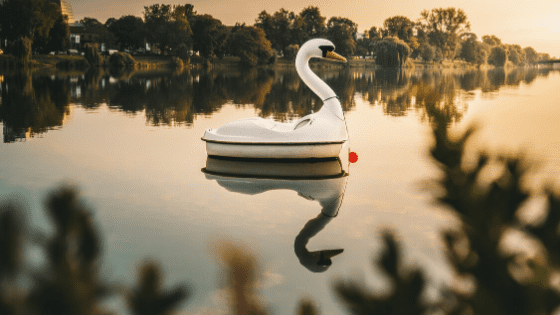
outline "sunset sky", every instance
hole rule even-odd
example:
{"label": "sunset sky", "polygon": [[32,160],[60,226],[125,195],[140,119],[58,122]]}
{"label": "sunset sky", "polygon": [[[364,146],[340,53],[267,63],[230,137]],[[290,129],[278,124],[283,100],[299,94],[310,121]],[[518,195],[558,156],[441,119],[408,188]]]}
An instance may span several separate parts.
{"label": "sunset sky", "polygon": [[192,3],[198,14],[209,14],[220,20],[226,25],[233,25],[237,22],[252,24],[263,9],[272,14],[281,8],[298,13],[307,6],[317,6],[327,19],[334,16],[346,17],[357,23],[360,32],[374,26],[382,26],[385,19],[398,15],[403,15],[414,21],[418,19],[422,10],[426,9],[454,7],[464,10],[471,24],[471,31],[480,37],[484,35],[495,35],[508,44],[518,44],[523,47],[531,46],[539,52],[549,53],[553,57],[560,57],[560,1],[554,0],[539,1],[519,0],[474,0],[468,1],[446,0],[356,0],[352,1],[346,0],[286,0],[277,2],[260,0],[188,0],[182,1],[166,0],[69,0],[73,8],[75,19],[79,20],[84,17],[94,17],[103,23],[110,17],[118,18],[124,15],[143,16],[143,7],[153,4],[179,4]]}

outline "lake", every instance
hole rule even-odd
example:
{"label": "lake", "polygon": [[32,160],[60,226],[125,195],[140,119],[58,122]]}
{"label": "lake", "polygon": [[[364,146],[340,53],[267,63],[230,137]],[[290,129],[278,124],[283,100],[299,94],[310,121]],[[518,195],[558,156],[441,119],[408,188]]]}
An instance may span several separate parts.
{"label": "lake", "polygon": [[[311,297],[325,314],[346,314],[331,285],[338,279],[362,280],[376,293],[387,289],[386,276],[372,265],[384,248],[379,236],[383,228],[395,231],[403,245],[406,265],[424,268],[429,277],[429,295],[437,298],[437,289],[454,275],[446,263],[439,231],[458,225],[459,221],[449,210],[436,204],[426,185],[440,174],[429,154],[432,141],[429,115],[420,101],[428,92],[435,94],[455,133],[475,123],[482,127],[468,146],[473,154],[480,150],[514,153],[522,149],[530,159],[541,162],[540,172],[527,180],[527,187],[538,191],[547,178],[559,182],[560,170],[560,70],[551,68],[464,70],[330,69],[321,67],[316,72],[336,91],[344,108],[350,140],[350,150],[357,153],[360,160],[350,165],[342,158],[342,164],[292,165],[281,171],[297,175],[311,168],[319,174],[318,178],[269,180],[240,175],[258,169],[270,171],[268,166],[209,160],[201,137],[206,129],[218,127],[232,120],[259,116],[287,122],[318,110],[322,103],[300,80],[295,70],[223,70],[182,72],[92,73],[71,75],[0,75],[0,122],[3,141],[0,145],[0,201],[18,195],[26,200],[34,226],[47,231],[51,228],[42,210],[44,196],[61,183],[76,185],[93,214],[104,241],[102,271],[104,278],[129,284],[134,282],[137,263],[148,257],[160,262],[165,271],[165,286],[187,283],[194,293],[180,308],[191,314],[227,313],[228,308],[224,274],[213,250],[225,239],[242,244],[258,257],[260,274],[258,285],[260,296],[274,314],[293,314],[300,298]],[[307,262],[313,251],[339,249],[330,266],[316,269]],[[321,217],[321,198],[343,193],[343,198],[335,218]],[[222,176],[207,169],[237,171],[238,175]],[[338,176],[342,167],[349,176]],[[120,309],[118,300],[110,304]]]}

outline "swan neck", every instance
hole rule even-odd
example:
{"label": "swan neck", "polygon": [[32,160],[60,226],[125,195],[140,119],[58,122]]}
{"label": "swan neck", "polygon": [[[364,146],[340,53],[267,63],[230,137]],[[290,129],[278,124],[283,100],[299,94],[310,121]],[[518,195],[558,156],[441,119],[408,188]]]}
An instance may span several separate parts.
{"label": "swan neck", "polygon": [[296,69],[299,75],[302,80],[320,99],[324,101],[330,98],[336,97],[335,92],[322,80],[310,69],[309,64],[309,60],[313,57],[306,53],[298,53],[296,60]]}

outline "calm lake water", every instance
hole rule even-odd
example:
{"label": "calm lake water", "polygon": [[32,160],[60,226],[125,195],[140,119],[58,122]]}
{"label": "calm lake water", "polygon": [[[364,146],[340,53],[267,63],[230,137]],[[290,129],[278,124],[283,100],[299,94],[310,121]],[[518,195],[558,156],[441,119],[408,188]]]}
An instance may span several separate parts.
{"label": "calm lake water", "polygon": [[[341,164],[293,165],[286,172],[298,174],[311,168],[323,177],[316,179],[255,180],[250,177],[213,175],[201,169],[208,168],[241,172],[268,168],[261,165],[229,165],[207,159],[204,142],[200,139],[205,131],[236,119],[260,116],[287,122],[320,109],[321,103],[301,81],[294,70],[226,71],[176,73],[156,72],[130,74],[91,73],[76,76],[0,75],[0,127],[3,141],[0,145],[0,201],[16,195],[26,198],[34,225],[48,231],[49,223],[40,210],[46,193],[61,183],[76,184],[93,212],[104,242],[103,275],[109,280],[133,283],[137,264],[147,257],[160,261],[165,271],[166,286],[187,282],[195,293],[181,308],[191,314],[226,313],[228,309],[224,275],[213,251],[223,238],[243,244],[260,258],[259,293],[274,314],[291,314],[302,297],[313,298],[325,314],[345,314],[331,286],[338,279],[362,280],[375,292],[386,289],[385,275],[371,265],[383,248],[378,235],[382,229],[394,229],[404,245],[406,265],[424,267],[430,278],[430,288],[435,288],[453,277],[442,252],[439,230],[457,225],[458,221],[447,209],[434,205],[431,194],[424,189],[428,180],[438,177],[438,169],[429,156],[431,139],[429,118],[421,102],[427,93],[435,93],[451,120],[450,126],[459,132],[475,122],[482,128],[470,145],[471,153],[483,149],[505,152],[524,150],[527,156],[542,163],[541,171],[527,180],[528,187],[537,190],[545,178],[560,182],[560,73],[558,69],[529,69],[474,71],[413,71],[353,69],[317,71],[336,92],[344,106],[350,139],[350,150],[359,154],[359,162],[349,165],[342,159],[342,166],[350,175],[339,177]],[[315,251],[343,249],[328,268],[312,268],[309,263]],[[336,218],[321,217],[322,200],[341,192],[345,193]]]}

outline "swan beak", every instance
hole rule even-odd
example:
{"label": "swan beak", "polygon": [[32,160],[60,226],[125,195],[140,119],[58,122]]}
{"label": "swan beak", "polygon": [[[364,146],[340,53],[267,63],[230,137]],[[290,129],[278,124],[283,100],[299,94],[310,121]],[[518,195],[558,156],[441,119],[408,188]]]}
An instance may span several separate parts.
{"label": "swan beak", "polygon": [[338,54],[333,51],[328,51],[326,55],[326,59],[331,60],[338,61],[347,62],[346,58]]}

